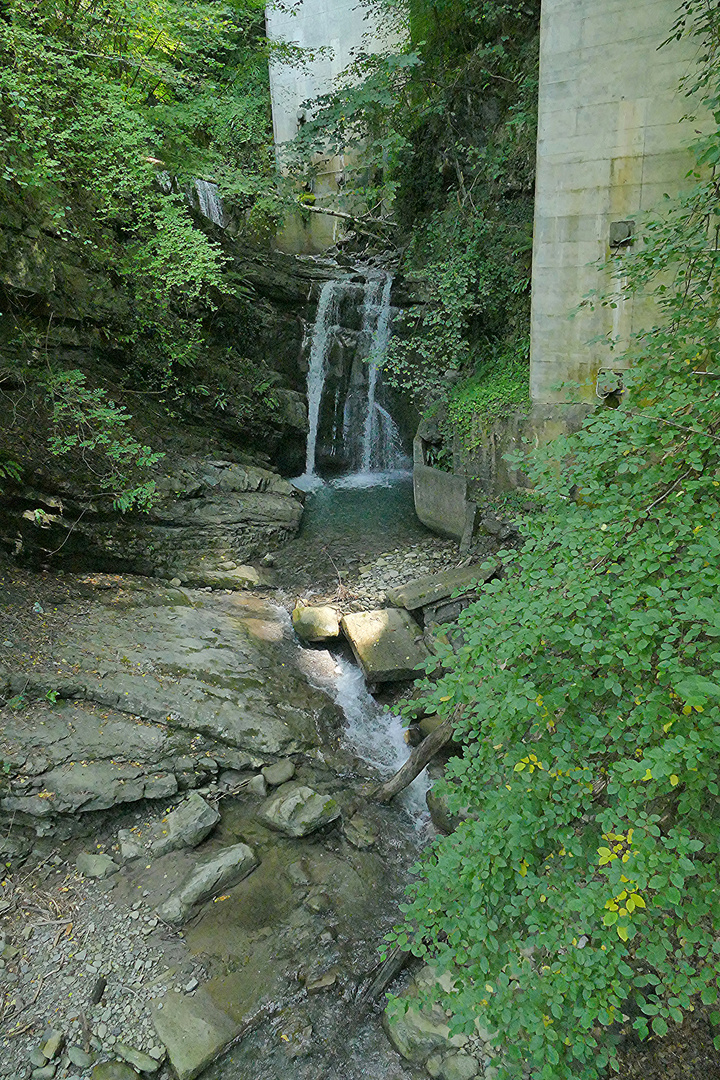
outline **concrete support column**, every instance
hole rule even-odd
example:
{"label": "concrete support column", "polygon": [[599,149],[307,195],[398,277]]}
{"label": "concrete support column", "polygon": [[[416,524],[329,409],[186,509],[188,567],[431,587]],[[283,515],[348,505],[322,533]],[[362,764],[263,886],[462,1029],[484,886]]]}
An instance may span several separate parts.
{"label": "concrete support column", "polygon": [[[622,366],[621,351],[633,332],[655,320],[657,313],[647,301],[626,301],[617,307],[583,311],[571,318],[584,296],[596,290],[606,292],[621,284],[611,269],[599,270],[598,266],[628,243],[641,243],[643,216],[661,205],[665,193],[674,195],[686,185],[685,177],[694,160],[689,148],[698,124],[682,119],[692,106],[678,85],[694,66],[699,44],[687,38],[660,48],[676,18],[678,0],[542,0],[539,120],[532,296],[531,397],[536,404],[598,402]],[[598,335],[618,341],[615,350],[588,341]]]}

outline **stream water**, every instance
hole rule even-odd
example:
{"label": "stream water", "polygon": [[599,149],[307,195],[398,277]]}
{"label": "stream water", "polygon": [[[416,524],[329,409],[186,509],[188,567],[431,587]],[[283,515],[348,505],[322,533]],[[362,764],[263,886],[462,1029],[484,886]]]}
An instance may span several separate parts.
{"label": "stream water", "polygon": [[[329,907],[317,947],[337,957],[339,980],[333,994],[306,994],[300,985],[295,999],[278,1002],[271,1018],[243,1038],[208,1074],[208,1080],[349,1080],[394,1080],[421,1075],[398,1056],[382,1032],[380,1004],[361,1017],[353,1001],[363,976],[377,964],[381,937],[395,922],[409,867],[427,836],[427,776],[423,773],[389,808],[375,808],[380,844],[370,852],[356,852],[331,838],[323,841]],[[411,474],[396,425],[379,399],[382,357],[390,335],[392,278],[385,272],[371,272],[360,291],[361,311],[359,338],[363,367],[356,364],[341,413],[344,456],[351,469],[344,475],[324,480],[318,472],[316,458],[324,408],[328,408],[326,381],[341,308],[348,296],[345,283],[331,280],[323,285],[309,342],[307,391],[309,426],[304,474],[293,482],[307,493],[301,535],[278,554],[278,568],[291,598],[304,584],[316,590],[322,582],[337,583],[343,572],[392,548],[413,544],[429,535],[414,514]],[[401,719],[381,707],[369,693],[362,673],[347,652],[298,646],[294,661],[312,685],[327,692],[346,717],[340,744],[379,777],[392,775],[409,756]],[[300,948],[307,934],[317,934],[300,903],[292,917]],[[309,878],[321,882],[324,873],[314,862]],[[350,866],[359,877],[349,886]],[[304,860],[308,866],[314,858],[309,851]],[[331,405],[338,416],[337,395]]]}
{"label": "stream water", "polygon": [[[378,835],[370,850],[355,850],[338,831],[297,841],[276,838],[271,848],[264,847],[260,868],[249,878],[245,905],[212,910],[186,931],[188,944],[194,954],[211,952],[224,969],[219,1001],[231,1015],[254,993],[257,982],[273,986],[267,972],[282,971],[276,995],[266,995],[262,1020],[204,1075],[205,1080],[397,1080],[424,1076],[399,1057],[381,1030],[382,1002],[360,1015],[355,997],[377,965],[382,936],[396,921],[410,865],[428,837],[428,817],[425,799],[428,783],[424,773],[391,806],[366,809]],[[254,632],[259,632],[259,616],[281,635],[262,632],[266,641],[275,635],[277,660],[300,670],[311,685],[327,693],[343,711],[346,725],[340,737],[341,751],[361,760],[360,775],[388,776],[397,770],[409,754],[400,720],[369,695],[360,669],[342,653],[297,644],[285,609],[263,600],[263,610],[253,614]],[[254,845],[252,811],[241,801],[224,811],[223,826],[228,835],[244,836]],[[330,993],[306,993],[303,985],[307,968],[337,972],[337,982]],[[350,793],[358,779],[350,764],[346,782]],[[296,992],[288,984],[288,969],[297,971]]]}

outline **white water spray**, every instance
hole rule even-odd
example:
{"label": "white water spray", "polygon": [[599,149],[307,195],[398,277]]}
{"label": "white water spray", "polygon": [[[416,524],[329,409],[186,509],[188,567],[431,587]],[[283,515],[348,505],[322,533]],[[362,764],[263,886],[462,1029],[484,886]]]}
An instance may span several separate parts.
{"label": "white water spray", "polygon": [[195,179],[195,186],[197,193],[200,212],[215,224],[221,227],[225,226],[225,216],[217,185],[211,182],[200,179]]}
{"label": "white water spray", "polygon": [[338,291],[341,283],[333,280],[324,283],[321,289],[311,341],[307,382],[308,420],[308,430],[305,469],[303,476],[296,481],[296,486],[310,489],[320,483],[315,472],[315,464],[317,437],[320,414],[320,408],[326,373],[326,361],[332,332],[337,322],[338,312]]}

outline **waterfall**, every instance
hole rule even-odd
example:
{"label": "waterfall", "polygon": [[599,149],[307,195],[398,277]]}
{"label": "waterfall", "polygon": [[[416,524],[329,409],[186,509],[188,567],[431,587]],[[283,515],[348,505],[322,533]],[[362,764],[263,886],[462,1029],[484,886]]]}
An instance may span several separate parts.
{"label": "waterfall", "polygon": [[390,336],[392,275],[384,271],[363,270],[364,282],[341,280],[326,281],[321,290],[310,341],[307,382],[308,424],[305,472],[293,482],[308,491],[322,484],[315,471],[320,430],[325,453],[347,463],[356,475],[368,478],[406,466],[407,460],[402,450],[400,433],[389,412],[378,400],[381,383],[381,366]]}
{"label": "waterfall", "polygon": [[308,431],[306,450],[305,472],[298,480],[304,482],[297,485],[307,488],[312,487],[317,481],[315,470],[315,460],[320,408],[326,373],[326,358],[334,327],[338,316],[338,291],[341,283],[333,280],[324,283],[321,290],[311,340],[307,381]]}
{"label": "waterfall", "polygon": [[380,432],[383,422],[387,425],[388,420],[394,427],[393,421],[386,410],[382,410],[382,422],[380,411],[381,407],[376,403],[376,395],[378,372],[389,341],[391,308],[390,299],[392,284],[392,277],[389,273],[375,283],[370,282],[363,314],[363,331],[370,334],[371,346],[368,380],[367,409],[363,433],[361,472],[366,473],[378,469],[389,468],[394,463],[384,458],[381,452]]}
{"label": "waterfall", "polygon": [[225,226],[225,216],[217,185],[211,182],[196,178],[195,183],[200,212],[215,224],[221,227]]}

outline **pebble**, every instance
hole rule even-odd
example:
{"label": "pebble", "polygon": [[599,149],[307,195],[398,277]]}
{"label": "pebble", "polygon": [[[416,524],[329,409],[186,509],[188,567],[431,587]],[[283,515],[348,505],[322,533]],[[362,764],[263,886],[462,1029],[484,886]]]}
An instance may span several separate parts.
{"label": "pebble", "polygon": [[59,1031],[55,1028],[50,1028],[50,1030],[45,1032],[44,1040],[40,1045],[40,1052],[49,1061],[59,1053],[62,1048],[65,1041],[65,1037],[62,1031]]}
{"label": "pebble", "polygon": [[67,1051],[69,1061],[75,1066],[82,1069],[86,1068],[92,1065],[94,1059],[90,1054],[85,1052],[81,1047],[75,1046],[70,1046]]}
{"label": "pebble", "polygon": [[53,1080],[56,1070],[56,1063],[51,1062],[42,1067],[33,1069],[31,1074],[32,1080]]}

